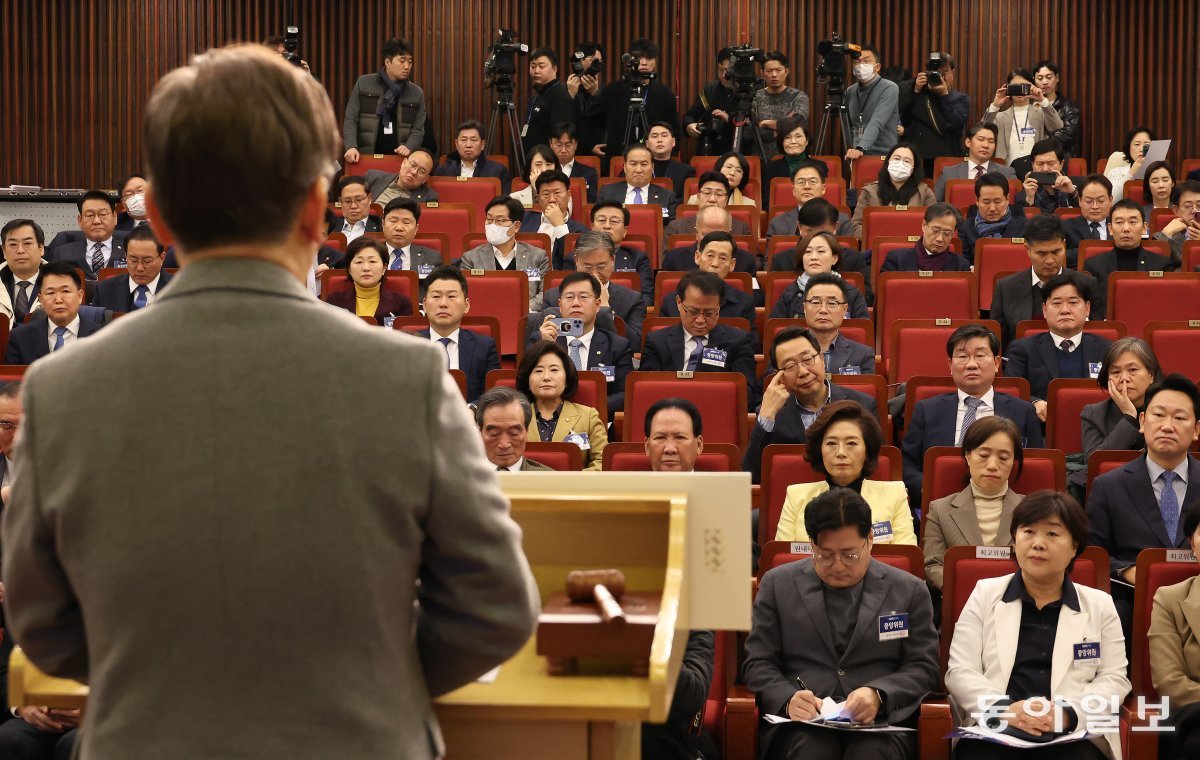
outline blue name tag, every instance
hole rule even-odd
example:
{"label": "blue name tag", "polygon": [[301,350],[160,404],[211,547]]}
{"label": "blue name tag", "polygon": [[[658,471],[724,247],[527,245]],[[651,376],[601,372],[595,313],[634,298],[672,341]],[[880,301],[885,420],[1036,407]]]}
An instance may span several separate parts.
{"label": "blue name tag", "polygon": [[1022,136],[1031,136],[1036,134],[1036,129],[1032,127],[1022,127],[1019,131]]}
{"label": "blue name tag", "polygon": [[1086,642],[1073,644],[1073,659],[1076,661],[1083,661],[1098,660],[1100,657],[1100,646],[1099,642]]}
{"label": "blue name tag", "polygon": [[383,317],[382,327],[389,328],[393,327],[395,316],[391,315]]}
{"label": "blue name tag", "polygon": [[571,443],[577,445],[582,450],[586,450],[590,449],[590,442],[587,436],[582,433],[569,433],[564,440],[567,443]]}
{"label": "blue name tag", "polygon": [[601,364],[596,366],[595,370],[601,372],[605,377],[607,382],[615,382],[615,366]]}
{"label": "blue name tag", "polygon": [[838,369],[835,374],[852,375],[860,375],[861,373],[859,366],[846,366]]}
{"label": "blue name tag", "polygon": [[891,521],[880,521],[872,524],[873,541],[878,542],[891,542],[893,538],[893,531]]}
{"label": "blue name tag", "polygon": [[529,282],[540,282],[542,278],[540,270],[535,268],[525,269]]}
{"label": "blue name tag", "polygon": [[701,364],[725,368],[727,360],[727,353],[725,350],[716,348],[705,348],[702,354]]}
{"label": "blue name tag", "polygon": [[1098,362],[1090,362],[1088,365],[1089,376],[1094,379],[1098,378],[1102,363]]}
{"label": "blue name tag", "polygon": [[909,615],[906,613],[888,615],[880,616],[878,620],[879,640],[884,641],[907,638],[909,634]]}
{"label": "blue name tag", "polygon": [[433,270],[435,267],[432,265],[424,264],[420,264],[417,268],[418,277],[422,279],[426,278]]}

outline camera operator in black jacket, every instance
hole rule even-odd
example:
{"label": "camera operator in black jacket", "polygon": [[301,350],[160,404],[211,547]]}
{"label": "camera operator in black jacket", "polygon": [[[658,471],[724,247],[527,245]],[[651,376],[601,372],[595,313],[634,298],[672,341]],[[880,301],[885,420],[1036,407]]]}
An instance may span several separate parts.
{"label": "camera operator in black jacket", "polygon": [[565,84],[558,79],[559,58],[556,52],[548,47],[541,47],[532,51],[529,58],[529,76],[533,91],[522,131],[523,150],[529,154],[534,146],[548,144],[551,137],[551,125],[563,122],[573,122],[575,118],[575,104]]}
{"label": "camera operator in black jacket", "polygon": [[731,114],[735,106],[733,80],[730,71],[732,48],[726,46],[717,53],[717,79],[705,84],[694,103],[684,116],[684,125],[687,135],[702,139],[696,155],[719,155],[732,150],[733,130],[731,122]]}
{"label": "camera operator in black jacket", "polygon": [[622,56],[622,67],[627,70],[620,79],[605,86],[588,103],[584,116],[605,118],[604,155],[610,158],[623,155],[626,146],[624,138],[632,89],[630,78],[641,82],[647,130],[643,130],[636,120],[633,125],[631,143],[644,143],[649,124],[662,120],[676,127],[679,123],[676,94],[657,78],[657,66],[661,51],[657,43],[640,37],[631,43],[630,52]]}
{"label": "camera operator in black jacket", "polygon": [[904,128],[904,139],[917,147],[924,158],[925,177],[934,177],[934,161],[939,156],[963,156],[963,132],[970,115],[969,95],[953,89],[957,66],[952,56],[941,52],[932,52],[925,68],[912,79],[900,82],[898,102],[901,122]]}

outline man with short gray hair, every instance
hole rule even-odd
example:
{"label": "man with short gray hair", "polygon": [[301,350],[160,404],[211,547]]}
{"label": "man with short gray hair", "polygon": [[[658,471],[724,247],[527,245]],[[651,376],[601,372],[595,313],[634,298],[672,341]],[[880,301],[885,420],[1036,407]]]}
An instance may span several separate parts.
{"label": "man with short gray hair", "polygon": [[[729,210],[718,206],[708,206],[697,210],[695,232],[696,242],[690,245],[677,247],[666,252],[662,258],[661,269],[665,271],[691,271],[698,268],[695,257],[699,242],[711,232],[724,232],[732,234],[733,220]],[[748,251],[739,247],[735,249],[733,271],[747,272],[753,276],[756,270],[754,256]]]}
{"label": "man with short gray hair", "polygon": [[[601,283],[600,312],[597,321],[599,328],[616,332],[613,317],[620,317],[625,323],[625,337],[632,346],[640,347],[642,327],[646,314],[646,308],[640,293],[611,280],[616,264],[616,246],[610,236],[605,232],[588,231],[580,234],[572,258],[575,270],[594,276]],[[559,303],[559,288],[549,288],[544,295],[544,303],[551,306]],[[536,334],[544,317],[535,322],[530,320],[530,333]]]}
{"label": "man with short gray hair", "polygon": [[515,389],[505,386],[498,386],[484,392],[475,403],[475,420],[480,431],[487,459],[500,471],[518,472],[539,471],[553,471],[550,467],[524,457],[527,442],[527,432],[533,413],[529,400]]}

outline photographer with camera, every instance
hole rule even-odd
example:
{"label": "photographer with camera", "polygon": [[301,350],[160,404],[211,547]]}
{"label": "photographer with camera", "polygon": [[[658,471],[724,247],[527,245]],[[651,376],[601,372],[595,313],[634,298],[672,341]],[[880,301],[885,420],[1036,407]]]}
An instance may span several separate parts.
{"label": "photographer with camera", "polygon": [[559,61],[557,53],[549,47],[541,47],[531,51],[528,70],[533,91],[522,133],[522,143],[527,154],[534,145],[550,144],[552,125],[562,122],[572,122],[575,118],[575,103],[565,84],[558,79],[558,69]]}
{"label": "photographer with camera", "polygon": [[[809,96],[803,91],[787,85],[790,72],[788,57],[780,51],[766,52],[762,70],[765,86],[755,92],[752,110],[762,139],[764,151],[768,157],[784,152],[777,138],[780,134],[777,129],[779,121],[786,118],[797,119],[802,122],[807,122],[810,110]],[[743,145],[744,150],[750,150],[750,145]]]}
{"label": "photographer with camera", "polygon": [[394,153],[404,158],[422,145],[426,120],[425,102],[422,89],[410,81],[414,60],[412,44],[405,40],[393,37],[383,44],[383,66],[378,72],[359,76],[347,101],[343,129],[346,164],[356,164],[362,155]]}
{"label": "photographer with camera", "polygon": [[734,110],[734,82],[730,71],[732,48],[727,46],[717,52],[717,78],[705,84],[694,103],[684,116],[684,128],[689,136],[701,138],[696,155],[718,155],[731,150],[733,135],[731,116]]}
{"label": "photographer with camera", "polygon": [[852,138],[853,146],[848,149],[845,155],[846,160],[854,160],[865,155],[885,155],[898,141],[899,107],[899,90],[897,84],[880,76],[881,65],[879,50],[871,45],[862,45],[854,67],[855,83],[845,90],[845,100],[853,131]]}
{"label": "photographer with camera", "polygon": [[1014,165],[1018,159],[1029,156],[1035,144],[1049,137],[1063,126],[1063,122],[1037,85],[1033,83],[1034,77],[1027,69],[1017,68],[1009,73],[1005,85],[997,89],[993,100],[981,118],[981,123],[995,124],[999,135],[995,154],[996,158],[1005,160],[1019,176],[1023,175],[1022,167]]}
{"label": "photographer with camera", "polygon": [[587,115],[592,100],[600,90],[599,80],[604,67],[604,49],[599,43],[592,41],[583,41],[576,46],[570,57],[571,72],[566,79],[567,90],[575,105],[574,122],[578,131],[578,143],[577,150],[584,155],[604,155],[599,151],[595,151],[596,143],[602,143],[604,138],[604,119]]}
{"label": "photographer with camera", "polygon": [[[629,125],[630,144],[642,143],[646,139],[650,123],[665,122],[678,129],[679,119],[676,94],[658,79],[658,60],[662,52],[657,44],[645,38],[638,38],[631,43],[630,51],[622,55],[622,78],[605,86],[588,103],[585,116],[605,118],[604,155],[609,159],[623,155],[626,148],[625,135]],[[632,109],[631,101],[637,93],[641,94],[641,107],[644,114],[644,123]]]}
{"label": "photographer with camera", "polygon": [[273,49],[287,61],[302,68],[308,73],[312,73],[307,61],[301,59],[297,52],[299,37],[299,29],[293,25],[286,28],[287,35],[274,35],[264,40],[263,44]]}
{"label": "photographer with camera", "polygon": [[956,63],[951,54],[935,51],[930,54],[925,68],[912,79],[899,83],[899,109],[904,132],[904,139],[917,147],[924,159],[925,176],[934,177],[934,158],[942,156],[961,156],[963,131],[968,122],[970,110],[969,95],[953,89],[956,76]]}

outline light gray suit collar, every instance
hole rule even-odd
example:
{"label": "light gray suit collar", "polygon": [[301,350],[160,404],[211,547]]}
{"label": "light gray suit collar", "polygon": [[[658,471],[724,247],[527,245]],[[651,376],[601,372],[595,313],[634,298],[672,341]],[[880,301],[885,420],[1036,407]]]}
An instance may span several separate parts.
{"label": "light gray suit collar", "polygon": [[311,292],[289,272],[279,265],[260,260],[243,258],[219,258],[207,260],[190,262],[173,277],[169,287],[163,288],[156,298],[165,301],[205,291],[220,290],[253,292],[308,300],[314,298]]}

